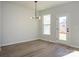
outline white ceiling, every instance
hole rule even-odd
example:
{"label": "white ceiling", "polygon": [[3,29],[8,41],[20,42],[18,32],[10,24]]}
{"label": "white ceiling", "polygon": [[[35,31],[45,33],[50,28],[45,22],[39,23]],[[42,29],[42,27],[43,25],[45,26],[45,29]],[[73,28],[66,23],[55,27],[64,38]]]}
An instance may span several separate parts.
{"label": "white ceiling", "polygon": [[[68,1],[38,1],[38,5],[37,3],[38,7],[37,9],[39,10],[43,10],[47,8],[48,8],[62,4],[70,2]],[[34,1],[12,1],[12,3],[15,3],[23,6],[30,9],[34,9],[34,4],[35,6]]]}

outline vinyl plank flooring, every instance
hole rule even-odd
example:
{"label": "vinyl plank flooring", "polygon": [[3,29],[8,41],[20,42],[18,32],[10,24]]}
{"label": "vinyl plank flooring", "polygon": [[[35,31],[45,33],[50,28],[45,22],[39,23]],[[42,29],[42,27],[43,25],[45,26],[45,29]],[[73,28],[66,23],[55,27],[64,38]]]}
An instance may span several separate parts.
{"label": "vinyl plank flooring", "polygon": [[2,47],[2,51],[0,52],[0,56],[3,57],[61,57],[70,53],[73,53],[71,52],[78,50],[71,47],[64,45],[56,43],[51,43],[46,41],[40,40],[33,40],[35,41],[21,43],[7,46]]}

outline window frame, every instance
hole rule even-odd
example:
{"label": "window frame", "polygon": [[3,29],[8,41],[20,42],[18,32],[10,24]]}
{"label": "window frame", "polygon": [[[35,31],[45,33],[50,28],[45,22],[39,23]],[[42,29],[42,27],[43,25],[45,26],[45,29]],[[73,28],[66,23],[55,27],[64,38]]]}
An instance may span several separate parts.
{"label": "window frame", "polygon": [[[42,17],[42,34],[45,35],[51,35],[51,14],[44,14]],[[50,24],[45,24],[44,21],[44,16],[46,16],[49,15],[50,17]],[[45,34],[44,31],[44,26],[50,26],[49,31],[50,33],[49,34]]]}

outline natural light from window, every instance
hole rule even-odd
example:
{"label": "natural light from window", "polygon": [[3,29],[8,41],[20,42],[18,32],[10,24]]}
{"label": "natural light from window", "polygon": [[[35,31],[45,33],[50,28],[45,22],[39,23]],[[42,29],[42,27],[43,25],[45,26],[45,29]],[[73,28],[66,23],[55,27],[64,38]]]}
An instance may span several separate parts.
{"label": "natural light from window", "polygon": [[79,51],[74,51],[70,53],[62,57],[79,57]]}
{"label": "natural light from window", "polygon": [[67,35],[66,37],[67,33],[67,28],[66,24],[67,26],[66,22],[67,18],[66,20],[66,16],[61,16],[63,17],[59,17],[59,40],[67,40]]}
{"label": "natural light from window", "polygon": [[48,35],[52,34],[50,33],[50,29],[51,19],[51,15],[50,14],[48,15],[44,15],[43,18],[43,34]]}

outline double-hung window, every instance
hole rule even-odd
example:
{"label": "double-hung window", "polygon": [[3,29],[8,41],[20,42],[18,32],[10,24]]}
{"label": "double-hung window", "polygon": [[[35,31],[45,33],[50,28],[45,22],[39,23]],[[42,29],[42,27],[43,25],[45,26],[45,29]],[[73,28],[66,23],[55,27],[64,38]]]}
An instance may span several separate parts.
{"label": "double-hung window", "polygon": [[50,29],[51,21],[51,15],[49,13],[48,15],[44,15],[43,18],[43,34],[46,35],[50,35],[51,33]]}

